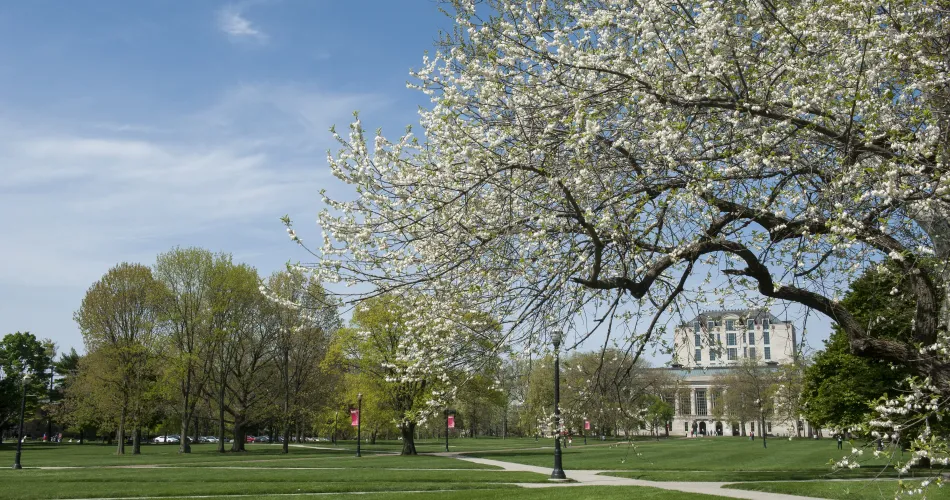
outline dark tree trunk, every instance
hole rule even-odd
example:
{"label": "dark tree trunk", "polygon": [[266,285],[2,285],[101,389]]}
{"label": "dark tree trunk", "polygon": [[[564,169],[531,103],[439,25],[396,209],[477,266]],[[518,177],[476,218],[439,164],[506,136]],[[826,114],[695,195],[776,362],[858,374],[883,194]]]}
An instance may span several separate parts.
{"label": "dark tree trunk", "polygon": [[188,401],[186,397],[183,407],[183,414],[180,437],[181,435],[180,445],[178,453],[191,453],[191,448],[188,437],[190,429],[190,419],[191,415],[188,409]]}
{"label": "dark tree trunk", "polygon": [[133,431],[133,442],[132,455],[141,455],[141,431],[137,426]]}
{"label": "dark tree trunk", "polygon": [[414,439],[416,425],[415,421],[410,423],[407,423],[400,427],[401,433],[403,440],[403,447],[400,455],[417,455]]}
{"label": "dark tree trunk", "polygon": [[283,433],[282,435],[283,439],[282,448],[282,453],[286,454],[289,453],[289,446],[291,431],[290,425],[285,425],[283,429]]}
{"label": "dark tree trunk", "polygon": [[219,408],[218,417],[218,437],[217,450],[220,454],[225,452],[225,435],[226,431],[225,422],[225,411],[224,407],[225,389],[225,385],[223,382],[219,388],[218,399]]}
{"label": "dark tree trunk", "polygon": [[79,435],[79,443],[80,445],[84,444],[84,429],[80,428]]}
{"label": "dark tree trunk", "polygon": [[378,432],[378,427],[374,427],[374,428],[371,434],[371,440],[370,444],[375,445],[376,443],[377,436]]}
{"label": "dark tree trunk", "polygon": [[241,416],[235,414],[235,419],[233,433],[233,439],[231,449],[232,452],[245,452],[246,437],[246,433],[243,427],[243,422]]}
{"label": "dark tree trunk", "polygon": [[192,442],[196,444],[200,443],[199,439],[200,435],[200,429],[199,420],[197,415],[195,415],[194,418],[194,438]]}
{"label": "dark tree trunk", "polygon": [[118,443],[117,450],[117,454],[121,455],[125,455],[125,426],[126,420],[127,410],[124,405],[120,414],[120,419],[118,428],[116,436]]}

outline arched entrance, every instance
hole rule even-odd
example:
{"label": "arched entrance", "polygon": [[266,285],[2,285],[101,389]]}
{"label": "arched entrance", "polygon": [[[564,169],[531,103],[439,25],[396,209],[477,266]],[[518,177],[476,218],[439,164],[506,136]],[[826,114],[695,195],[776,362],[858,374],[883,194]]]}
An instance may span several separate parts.
{"label": "arched entrance", "polygon": [[699,425],[699,434],[704,436],[707,435],[707,429],[706,422],[700,422]]}
{"label": "arched entrance", "polygon": [[732,435],[735,436],[740,436],[740,431],[739,424],[737,423],[733,423],[732,426]]}
{"label": "arched entrance", "polygon": [[716,436],[722,436],[723,434],[723,426],[722,422],[716,422],[715,433]]}

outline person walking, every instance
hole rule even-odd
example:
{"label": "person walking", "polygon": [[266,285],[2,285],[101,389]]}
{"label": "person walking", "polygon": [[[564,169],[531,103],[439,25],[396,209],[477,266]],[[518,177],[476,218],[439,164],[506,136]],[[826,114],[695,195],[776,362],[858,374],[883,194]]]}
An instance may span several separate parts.
{"label": "person walking", "polygon": [[843,437],[841,433],[837,433],[837,449],[842,451],[843,447]]}

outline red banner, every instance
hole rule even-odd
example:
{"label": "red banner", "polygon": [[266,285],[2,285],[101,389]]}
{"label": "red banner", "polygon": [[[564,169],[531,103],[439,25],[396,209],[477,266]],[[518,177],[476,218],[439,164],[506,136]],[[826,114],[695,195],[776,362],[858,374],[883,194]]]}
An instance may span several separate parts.
{"label": "red banner", "polygon": [[447,427],[450,428],[455,428],[455,420],[454,415],[449,415],[447,418]]}
{"label": "red banner", "polygon": [[351,426],[358,426],[359,424],[359,411],[355,409],[351,409],[350,411],[351,415]]}
{"label": "red banner", "polygon": [[590,430],[591,426],[590,425],[590,421],[585,419],[584,424],[584,429],[586,430]]}

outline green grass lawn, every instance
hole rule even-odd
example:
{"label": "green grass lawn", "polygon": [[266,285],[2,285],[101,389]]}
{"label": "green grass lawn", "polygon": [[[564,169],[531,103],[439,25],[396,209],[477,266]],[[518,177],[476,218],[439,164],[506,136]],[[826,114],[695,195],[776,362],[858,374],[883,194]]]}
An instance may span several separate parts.
{"label": "green grass lawn", "polygon": [[[801,482],[774,482],[730,484],[729,488],[781,493],[794,494],[819,498],[857,500],[868,500],[893,499],[897,488],[897,482],[890,480],[881,480],[879,481],[823,481]],[[932,500],[950,499],[950,491],[949,487],[938,488],[932,485],[926,492],[926,498]],[[912,498],[918,498],[915,494]]]}
{"label": "green grass lawn", "polygon": [[[637,442],[633,444],[591,445],[585,446],[576,444],[563,450],[564,469],[591,469],[625,471],[619,476],[662,481],[717,481],[819,479],[831,473],[828,463],[830,459],[840,459],[845,452],[837,450],[834,440],[794,440],[780,439],[770,440],[766,449],[759,442],[741,438],[721,437],[700,439],[678,439]],[[552,448],[467,453],[472,456],[548,467],[552,462]],[[878,474],[887,463],[883,460],[870,460],[865,464],[866,468],[857,469],[840,477],[865,477]]]}
{"label": "green grass lawn", "polygon": [[[397,440],[364,447],[363,458],[354,457],[354,442],[314,443],[291,447],[290,454],[283,455],[279,445],[263,444],[248,445],[248,452],[218,454],[214,445],[195,445],[191,454],[179,455],[175,445],[146,445],[141,456],[115,456],[113,446],[89,444],[26,444],[22,461],[27,470],[14,471],[6,467],[13,464],[14,444],[0,444],[0,499],[164,497],[249,495],[253,498],[286,498],[288,494],[365,492],[361,499],[424,498],[438,494],[461,498],[534,499],[582,498],[710,499],[714,497],[639,487],[585,487],[529,489],[514,484],[546,482],[548,476],[527,472],[510,472],[449,457],[429,456],[403,457],[391,454],[401,446]],[[615,443],[592,441],[586,447],[578,440],[563,452],[565,470],[592,469],[608,470],[610,475],[660,481],[688,481],[745,482],[735,487],[831,498],[877,498],[892,493],[896,483],[884,481],[825,482],[789,482],[800,479],[826,479],[830,472],[828,460],[842,457],[832,441],[772,440],[768,449],[744,439],[709,438]],[[547,467],[553,464],[553,441],[528,439],[452,439],[451,450],[474,456]],[[884,463],[879,461],[834,477],[864,477],[880,474]],[[444,452],[444,441],[419,442],[419,452]],[[931,494],[929,498],[950,498]]]}
{"label": "green grass lawn", "polygon": [[[451,458],[432,456],[405,457],[369,454],[357,459],[350,450],[294,447],[289,455],[281,455],[278,445],[253,445],[244,453],[218,454],[214,445],[196,445],[192,454],[178,455],[176,446],[156,445],[145,446],[141,456],[115,456],[113,447],[99,445],[53,444],[27,444],[23,452],[23,470],[0,469],[0,499],[164,497],[169,498],[200,495],[211,498],[226,498],[231,495],[240,495],[244,498],[285,498],[287,494],[369,492],[358,498],[403,499],[451,494],[453,498],[555,499],[562,498],[628,498],[632,493],[641,498],[661,500],[718,498],[645,488],[619,488],[589,487],[562,489],[525,489],[514,484],[547,482],[547,475],[524,472],[509,472]],[[14,445],[0,445],[0,464],[12,464]],[[36,467],[58,467],[45,470]]]}

